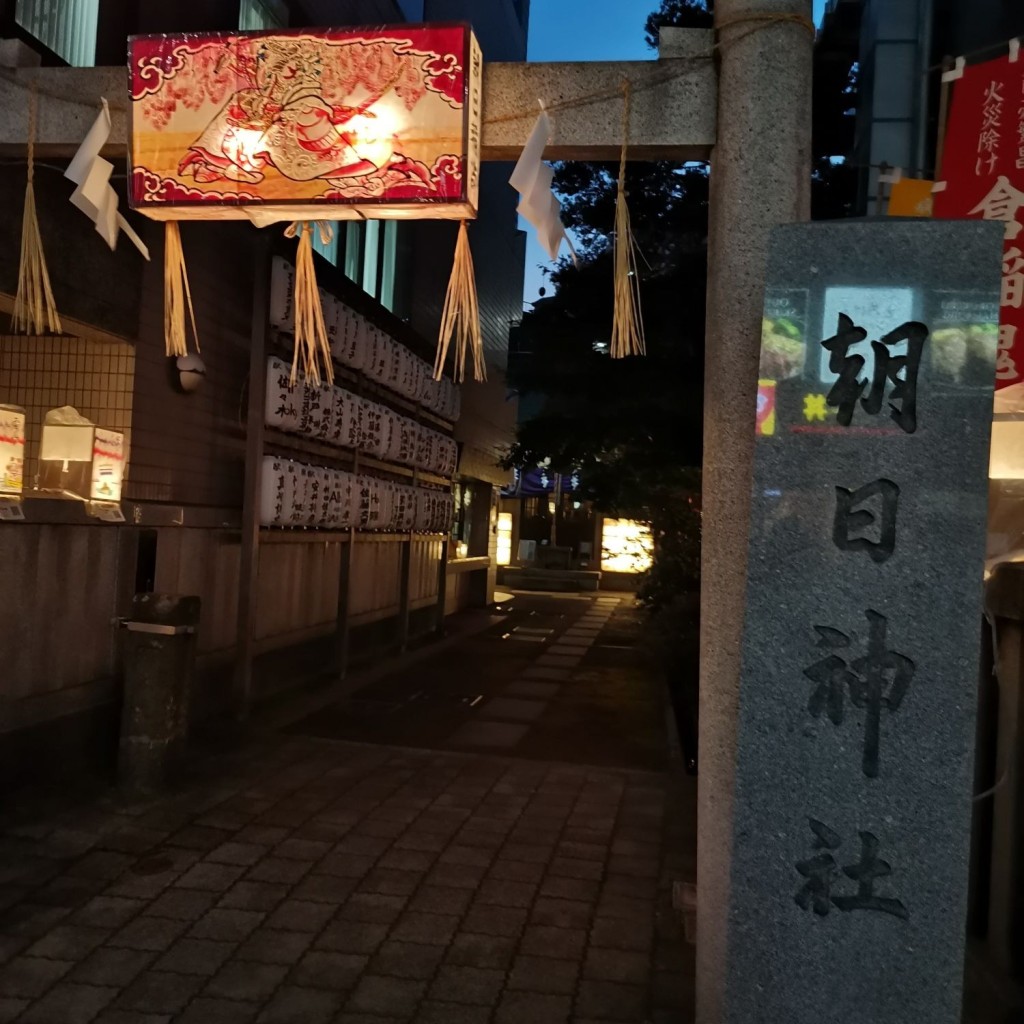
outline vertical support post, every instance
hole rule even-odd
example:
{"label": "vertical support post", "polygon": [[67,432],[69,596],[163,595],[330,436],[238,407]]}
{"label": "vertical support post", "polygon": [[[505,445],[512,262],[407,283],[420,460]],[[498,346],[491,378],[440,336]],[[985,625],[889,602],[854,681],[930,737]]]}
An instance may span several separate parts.
{"label": "vertical support post", "polygon": [[253,294],[247,415],[246,420],[246,446],[235,663],[233,705],[236,716],[241,720],[248,717],[251,700],[252,666],[254,654],[259,558],[259,514],[262,464],[265,428],[266,344],[269,316],[269,297],[271,266],[270,239],[257,233],[253,247]]}
{"label": "vertical support post", "polygon": [[717,141],[711,160],[704,422],[702,586],[701,596],[697,952],[697,1024],[722,1024],[730,871],[736,727],[760,337],[768,236],[772,226],[809,218],[813,25],[811,0],[716,0],[715,14],[720,56]]}
{"label": "vertical support post", "polygon": [[412,544],[413,536],[410,532],[401,542],[400,583],[400,587],[397,638],[399,652],[404,653],[408,647],[410,616],[410,588]]}
{"label": "vertical support post", "polygon": [[[351,569],[357,535],[357,526],[352,526],[349,531],[348,542],[341,554],[335,638],[335,665],[338,678],[343,680],[347,673],[349,654],[349,622],[351,599]],[[355,449],[351,473],[359,475],[360,451]]]}
{"label": "vertical support post", "polygon": [[344,679],[347,673],[349,648],[349,621],[351,566],[356,538],[356,531],[354,527],[348,531],[348,540],[343,546],[340,557],[335,639],[335,673],[339,679]]}
{"label": "vertical support post", "polygon": [[450,537],[446,535],[442,538],[440,555],[437,575],[438,595],[435,607],[435,633],[439,636],[443,635],[446,612],[447,582],[447,571]]}

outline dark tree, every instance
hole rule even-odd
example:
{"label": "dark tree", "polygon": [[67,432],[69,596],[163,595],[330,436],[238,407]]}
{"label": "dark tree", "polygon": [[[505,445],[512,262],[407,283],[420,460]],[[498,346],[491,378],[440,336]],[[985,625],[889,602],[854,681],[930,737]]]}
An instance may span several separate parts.
{"label": "dark tree", "polygon": [[[611,360],[607,354],[612,318],[612,247],[618,165],[614,163],[564,163],[556,166],[555,188],[562,201],[563,220],[579,241],[579,266],[564,258],[551,277],[555,294],[537,301],[516,331],[509,379],[534,415],[520,425],[509,463],[527,467],[549,457],[556,472],[580,469],[585,490],[602,511],[651,521],[671,567],[663,596],[696,575],[699,523],[690,500],[697,484],[701,459],[708,183],[708,167],[657,162],[628,164],[626,185],[633,229],[640,253],[639,276],[648,353],[645,357]],[[855,68],[838,58],[816,73],[813,199],[815,217],[849,216],[857,182],[852,170],[835,162],[852,148],[856,84]],[[656,47],[661,26],[706,28],[712,25],[712,0],[664,0],[646,21],[647,42]]]}
{"label": "dark tree", "polygon": [[647,17],[645,28],[645,37],[648,45],[654,49],[658,49],[660,28],[666,26],[688,28],[712,28],[714,0],[662,0],[660,8]]}

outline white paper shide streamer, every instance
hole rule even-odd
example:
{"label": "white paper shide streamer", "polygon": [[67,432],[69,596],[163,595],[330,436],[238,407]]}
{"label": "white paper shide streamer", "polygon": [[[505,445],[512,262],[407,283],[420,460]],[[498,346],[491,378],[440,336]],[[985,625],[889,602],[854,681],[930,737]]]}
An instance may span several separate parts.
{"label": "white paper shide streamer", "polygon": [[111,121],[108,103],[104,97],[102,101],[102,109],[65,172],[65,177],[77,185],[71,197],[71,202],[94,222],[97,231],[112,250],[116,247],[119,231],[123,230],[146,260],[150,259],[149,250],[118,210],[118,196],[109,183],[114,166],[100,154],[110,135]]}
{"label": "white paper shide streamer", "polygon": [[535,228],[538,240],[553,262],[557,259],[562,240],[566,241],[575,260],[575,253],[560,218],[561,207],[551,188],[554,172],[542,159],[544,150],[552,134],[551,120],[547,112],[542,110],[508,182],[521,196],[518,212]]}

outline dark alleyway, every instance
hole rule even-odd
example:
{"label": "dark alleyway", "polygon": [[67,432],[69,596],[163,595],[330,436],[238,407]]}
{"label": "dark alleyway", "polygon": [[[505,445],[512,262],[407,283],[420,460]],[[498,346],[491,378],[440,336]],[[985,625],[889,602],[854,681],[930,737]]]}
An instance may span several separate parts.
{"label": "dark alleyway", "polygon": [[324,707],[265,720],[243,747],[196,758],[187,784],[157,802],[124,804],[107,795],[69,808],[66,796],[45,806],[14,801],[0,820],[0,1020],[49,1024],[284,1024],[386,1024],[399,1021],[486,1024],[609,1021],[666,1024],[691,1020],[693,959],[671,897],[673,880],[693,880],[695,788],[671,754],[662,688],[635,646],[637,619],[630,599],[519,595],[511,614]]}

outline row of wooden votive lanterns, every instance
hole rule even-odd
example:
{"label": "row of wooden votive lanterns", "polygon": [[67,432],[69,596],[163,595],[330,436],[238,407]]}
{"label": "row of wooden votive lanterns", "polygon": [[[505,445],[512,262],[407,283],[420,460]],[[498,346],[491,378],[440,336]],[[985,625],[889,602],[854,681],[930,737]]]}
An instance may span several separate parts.
{"label": "row of wooden votive lanterns", "polygon": [[453,476],[457,467],[457,446],[454,440],[370,399],[362,398],[339,386],[313,385],[301,379],[294,389],[290,387],[290,367],[281,359],[272,356],[268,363],[265,414],[265,421],[268,426],[305,436],[330,445],[360,450],[374,457],[445,476]]}
{"label": "row of wooden votive lanterns", "polygon": [[430,488],[405,485],[371,476],[299,463],[285,458],[266,456],[262,462],[260,519],[262,526],[325,529],[352,529],[407,533],[443,533],[450,529],[454,508],[451,492]]}
{"label": "row of wooden votive lanterns", "polygon": [[[434,380],[432,366],[375,325],[324,290],[319,290],[332,356],[339,364],[361,372],[369,379],[450,422],[459,418],[461,400],[459,387],[448,379]],[[270,324],[288,336],[294,331],[294,268],[280,257],[275,257],[271,291]]]}

